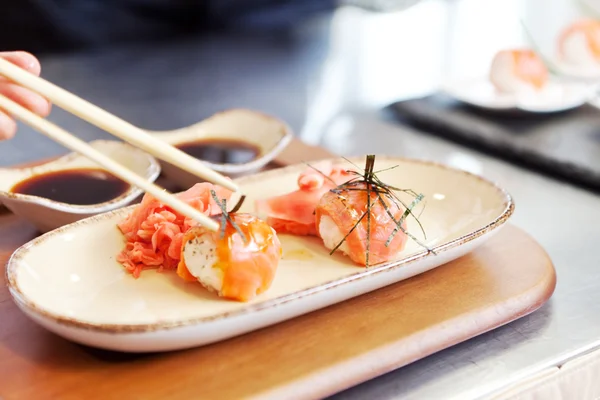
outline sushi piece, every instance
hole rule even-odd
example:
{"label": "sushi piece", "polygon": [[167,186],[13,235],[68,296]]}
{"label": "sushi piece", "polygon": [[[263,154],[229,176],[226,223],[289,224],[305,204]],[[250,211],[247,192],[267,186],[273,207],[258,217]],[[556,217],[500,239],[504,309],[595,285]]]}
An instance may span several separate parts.
{"label": "sushi piece", "polygon": [[293,192],[263,200],[257,201],[257,210],[268,216],[267,222],[280,234],[313,235],[321,238],[325,247],[331,250],[331,254],[338,251],[346,255],[355,263],[364,266],[377,264],[392,260],[404,249],[409,238],[426,248],[417,238],[407,232],[407,217],[412,214],[413,209],[424,197],[410,190],[402,190],[415,198],[406,208],[394,192],[395,188],[385,185],[376,175],[374,169],[375,155],[368,155],[364,171],[359,172],[353,169],[345,169],[328,162],[313,165],[302,172],[298,178],[299,189]]}
{"label": "sushi piece", "polygon": [[319,236],[316,227],[314,213],[317,205],[323,195],[340,184],[349,180],[352,175],[350,171],[334,165],[329,161],[325,161],[306,168],[299,176],[297,181],[298,189],[286,194],[256,201],[256,211],[260,214],[266,216],[266,222],[279,233],[288,233],[296,235],[304,235]]}
{"label": "sushi piece", "polygon": [[[407,236],[404,232],[397,229],[397,222],[401,220],[405,210],[388,196],[383,196],[383,205],[373,187],[368,194],[366,189],[369,184],[362,182],[358,182],[342,186],[336,191],[327,192],[322,198],[316,209],[316,224],[325,247],[331,250],[338,250],[347,256],[354,262],[360,265],[373,265],[391,260],[406,246]],[[367,212],[367,204],[370,196],[371,210]],[[387,242],[393,232],[396,232],[391,241]],[[402,224],[402,228],[406,231],[406,220]]]}
{"label": "sushi piece", "polygon": [[[326,248],[333,252],[338,251],[349,257],[354,263],[364,266],[379,264],[393,259],[405,248],[408,237],[406,230],[406,217],[408,213],[390,188],[373,176],[374,156],[367,156],[367,164],[362,178],[353,179],[324,194],[316,207],[315,215],[318,232]],[[423,197],[419,194],[410,209]]]}
{"label": "sushi piece", "polygon": [[187,281],[197,281],[209,290],[215,292],[221,297],[244,302],[249,300],[269,289],[274,279],[282,253],[282,247],[275,231],[265,222],[249,214],[232,214],[227,215],[230,222],[226,222],[224,231],[220,232],[209,231],[203,227],[196,227],[189,230],[183,237],[180,260],[177,270],[178,276]]}
{"label": "sushi piece", "polygon": [[544,88],[548,82],[548,70],[543,61],[533,50],[525,49],[517,49],[513,50],[503,50],[497,53],[492,61],[489,74],[489,78],[492,84],[499,92],[513,94],[520,92],[533,90],[538,91]]}
{"label": "sushi piece", "polygon": [[570,24],[560,34],[558,40],[558,55],[562,61],[573,66],[588,68],[598,68],[600,65],[600,21],[589,19],[581,19]]}
{"label": "sushi piece", "polygon": [[[197,225],[197,222],[180,214],[147,193],[141,201],[125,219],[116,225],[125,238],[125,244],[123,249],[117,256],[117,260],[122,266],[137,279],[143,270],[151,268],[172,270],[176,269],[180,258],[183,235],[191,228]],[[215,191],[221,199],[229,199],[232,193],[227,189],[207,183],[198,183],[186,191],[175,195],[181,200],[207,215],[221,214],[221,209],[211,196],[211,190]]]}

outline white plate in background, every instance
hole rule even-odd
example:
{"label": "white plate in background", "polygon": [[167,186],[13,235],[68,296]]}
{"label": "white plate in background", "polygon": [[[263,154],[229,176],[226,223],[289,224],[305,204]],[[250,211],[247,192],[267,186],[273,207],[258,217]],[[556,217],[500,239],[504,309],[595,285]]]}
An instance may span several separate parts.
{"label": "white plate in background", "polygon": [[498,92],[485,76],[449,82],[442,86],[442,91],[457,100],[476,107],[492,110],[518,110],[533,113],[551,113],[565,111],[582,106],[589,100],[593,91],[593,87],[586,83],[551,80],[544,89],[538,92],[533,91],[520,94],[507,94]]}

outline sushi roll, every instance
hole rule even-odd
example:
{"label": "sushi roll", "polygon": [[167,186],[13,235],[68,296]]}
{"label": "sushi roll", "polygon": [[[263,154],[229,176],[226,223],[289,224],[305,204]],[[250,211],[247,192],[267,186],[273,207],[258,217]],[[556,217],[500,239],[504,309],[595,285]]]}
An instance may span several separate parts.
{"label": "sushi roll", "polygon": [[533,90],[538,91],[544,88],[548,81],[548,70],[542,60],[533,50],[525,49],[517,49],[513,50],[503,50],[497,53],[492,61],[489,76],[490,81],[495,88],[501,93],[514,94],[520,92]]}
{"label": "sushi roll", "polygon": [[[347,256],[354,262],[360,265],[372,265],[381,263],[391,260],[406,246],[407,236],[404,232],[397,230],[397,222],[401,220],[405,210],[387,196],[382,197],[385,206],[379,201],[377,193],[373,189],[367,195],[366,183],[359,183],[346,185],[335,191],[329,191],[322,197],[316,209],[315,216],[319,234],[326,248],[339,251]],[[370,195],[372,205],[371,212],[367,211],[367,200]],[[394,231],[397,231],[389,243],[388,240]],[[403,221],[403,229],[406,230],[406,221]]]}
{"label": "sushi roll", "polygon": [[379,264],[394,259],[405,247],[407,242],[405,209],[389,188],[380,181],[373,178],[374,156],[367,156],[367,165],[362,179],[351,180],[324,194],[317,205],[315,212],[316,224],[319,234],[326,248],[333,252],[338,251],[349,257],[354,263],[364,266]]}
{"label": "sushi roll", "polygon": [[262,220],[252,215],[243,213],[237,214],[232,213],[227,216],[231,222],[225,223],[225,228],[220,232],[214,232],[202,227],[195,227],[186,232],[183,239],[180,261],[177,270],[178,276],[187,281],[197,281],[209,290],[224,298],[245,302],[268,290],[272,283],[282,254],[282,247],[274,229]]}
{"label": "sushi roll", "polygon": [[592,68],[596,68],[600,66],[600,22],[590,19],[583,19],[574,22],[566,27],[561,33],[558,40],[558,51],[561,61],[576,67]]}

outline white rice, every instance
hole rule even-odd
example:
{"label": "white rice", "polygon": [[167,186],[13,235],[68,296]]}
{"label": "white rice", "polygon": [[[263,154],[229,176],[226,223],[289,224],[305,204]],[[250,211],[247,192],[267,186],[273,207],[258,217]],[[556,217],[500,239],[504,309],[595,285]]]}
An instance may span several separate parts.
{"label": "white rice", "polygon": [[[325,247],[331,250],[336,246],[343,240],[345,235],[341,232],[339,228],[330,217],[326,216],[322,216],[320,220],[319,228],[319,233],[324,243]],[[344,243],[336,250],[348,255],[349,253],[349,249],[348,245],[345,240]]]}

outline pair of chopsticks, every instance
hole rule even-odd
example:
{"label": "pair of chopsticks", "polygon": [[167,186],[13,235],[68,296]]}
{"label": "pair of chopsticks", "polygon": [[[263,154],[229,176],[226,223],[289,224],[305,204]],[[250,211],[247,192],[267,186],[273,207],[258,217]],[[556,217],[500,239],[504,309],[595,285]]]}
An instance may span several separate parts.
{"label": "pair of chopsticks", "polygon": [[[0,74],[12,81],[43,96],[59,107],[118,137],[127,142],[167,162],[206,180],[235,192],[240,192],[238,185],[209,168],[205,164],[146,132],[65,90],[24,70],[0,57]],[[216,221],[205,215],[153,183],[134,173],[109,157],[103,154],[65,130],[0,94],[0,108],[48,137],[73,151],[84,155],[127,183],[140,188],[175,210],[195,220],[208,229],[218,231],[219,225]]]}

